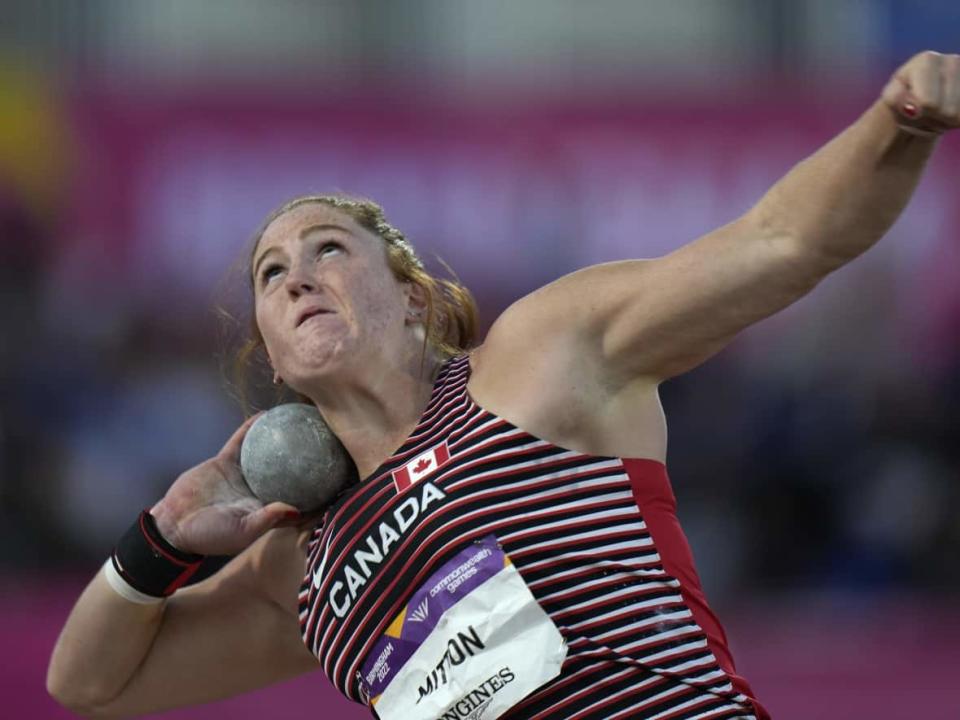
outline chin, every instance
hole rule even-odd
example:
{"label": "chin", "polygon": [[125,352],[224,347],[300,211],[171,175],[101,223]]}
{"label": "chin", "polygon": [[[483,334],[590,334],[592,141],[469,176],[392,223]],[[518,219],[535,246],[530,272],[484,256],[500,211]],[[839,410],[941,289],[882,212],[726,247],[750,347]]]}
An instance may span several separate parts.
{"label": "chin", "polygon": [[315,382],[341,373],[352,366],[352,355],[342,342],[332,342],[328,340],[317,343],[311,343],[305,347],[297,348],[295,361],[286,373],[281,373],[282,377],[289,378],[288,385],[293,389],[301,393],[300,386],[304,385],[309,386]]}

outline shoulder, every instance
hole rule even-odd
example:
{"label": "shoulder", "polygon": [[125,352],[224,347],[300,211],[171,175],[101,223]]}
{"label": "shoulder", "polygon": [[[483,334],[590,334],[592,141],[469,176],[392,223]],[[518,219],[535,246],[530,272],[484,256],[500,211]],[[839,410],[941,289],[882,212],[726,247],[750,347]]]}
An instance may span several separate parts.
{"label": "shoulder", "polygon": [[541,336],[562,336],[581,335],[594,336],[603,329],[604,322],[620,303],[629,299],[624,296],[625,286],[637,289],[646,274],[655,271],[656,260],[626,260],[589,266],[563,276],[522,297],[506,309],[493,326],[515,327],[520,326]]}
{"label": "shoulder", "polygon": [[[611,375],[618,370],[614,347],[610,344],[611,329],[621,322],[628,309],[632,323],[644,325],[644,315],[656,314],[656,303],[637,302],[644,297],[644,289],[651,278],[663,275],[664,271],[659,260],[637,260],[611,262],[590,266],[565,275],[524,296],[509,306],[494,322],[484,343],[494,354],[509,353],[525,344],[571,354],[561,357],[565,362],[590,367],[595,371]],[[634,381],[635,375],[623,377],[624,382]]]}
{"label": "shoulder", "polygon": [[[526,369],[538,372],[589,373],[592,377],[603,378],[605,386],[618,380],[611,374],[617,369],[610,363],[605,345],[606,333],[622,305],[628,301],[624,286],[637,286],[654,261],[630,260],[590,266],[564,276],[524,296],[509,306],[493,323],[482,345],[473,354],[475,371],[483,373],[485,368],[511,367],[521,374]],[[624,383],[634,379],[625,377]]]}
{"label": "shoulder", "polygon": [[521,298],[508,307],[493,323],[483,343],[471,353],[472,372],[469,386],[471,394],[479,404],[527,429],[547,427],[542,436],[558,435],[553,427],[580,423],[595,410],[615,387],[603,360],[602,329],[594,321],[590,305],[595,299],[597,284],[602,282],[603,272],[588,268],[559,279]]}
{"label": "shoulder", "polygon": [[564,277],[516,301],[494,322],[483,344],[470,355],[473,372],[468,386],[473,399],[482,407],[540,438],[561,446],[591,454],[659,458],[665,456],[666,431],[655,380],[635,374],[611,357],[607,344],[609,328],[619,303],[617,288],[637,277],[640,260],[590,267]]}

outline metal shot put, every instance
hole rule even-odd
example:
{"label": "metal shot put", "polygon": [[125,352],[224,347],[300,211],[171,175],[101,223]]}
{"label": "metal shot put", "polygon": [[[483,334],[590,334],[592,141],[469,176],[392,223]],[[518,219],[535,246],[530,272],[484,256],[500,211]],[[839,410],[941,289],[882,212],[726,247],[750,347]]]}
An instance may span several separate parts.
{"label": "metal shot put", "polygon": [[315,406],[300,403],[290,403],[277,406],[264,413],[252,425],[245,436],[241,447],[240,462],[242,474],[252,492],[264,503],[279,501],[294,506],[304,513],[319,510],[333,500],[342,489],[354,483],[357,479],[356,468],[343,446],[324,421]]}

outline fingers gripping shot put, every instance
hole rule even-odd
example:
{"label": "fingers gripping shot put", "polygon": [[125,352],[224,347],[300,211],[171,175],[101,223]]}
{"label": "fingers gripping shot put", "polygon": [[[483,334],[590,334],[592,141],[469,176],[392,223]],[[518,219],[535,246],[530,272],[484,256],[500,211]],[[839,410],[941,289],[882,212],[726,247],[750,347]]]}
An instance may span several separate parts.
{"label": "fingers gripping shot put", "polygon": [[[48,689],[61,703],[91,716],[128,716],[216,700],[320,668],[340,693],[384,719],[595,720],[654,718],[768,718],[768,713],[736,669],[723,631],[707,603],[677,513],[666,465],[666,423],[658,397],[659,384],[706,361],[745,328],[800,299],[830,273],[875,245],[902,212],[941,136],[960,126],[960,56],[927,52],[908,60],[855,123],[785,175],[746,214],[663,257],[582,268],[516,301],[496,319],[482,343],[476,339],[476,308],[466,287],[428,274],[409,241],[373,202],[337,195],[301,196],[271,213],[256,237],[248,265],[254,322],[245,354],[262,360],[309,405],[280,408],[243,424],[215,456],[182,473],[150,510],[142,512],[78,600],[56,644],[48,672]],[[222,570],[194,585],[188,581],[208,553],[236,555]],[[317,508],[317,518],[297,523],[301,512]]]}
{"label": "fingers gripping shot put", "polygon": [[275,407],[258,417],[245,435],[241,448],[240,463],[244,479],[254,495],[264,503],[279,501],[291,505],[304,513],[314,512],[326,506],[343,490],[356,481],[356,468],[343,446],[325,423],[315,406],[298,403],[290,403]]}

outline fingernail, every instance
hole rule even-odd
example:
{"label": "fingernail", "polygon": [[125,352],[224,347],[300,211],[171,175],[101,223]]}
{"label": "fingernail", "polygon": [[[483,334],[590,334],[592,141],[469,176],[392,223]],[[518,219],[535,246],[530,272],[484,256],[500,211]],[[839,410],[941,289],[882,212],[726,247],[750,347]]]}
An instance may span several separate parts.
{"label": "fingernail", "polygon": [[284,518],[288,520],[295,520],[301,518],[301,513],[294,510],[284,512]]}
{"label": "fingernail", "polygon": [[903,105],[902,110],[905,115],[912,118],[916,118],[919,114],[917,106],[915,104],[908,102]]}

